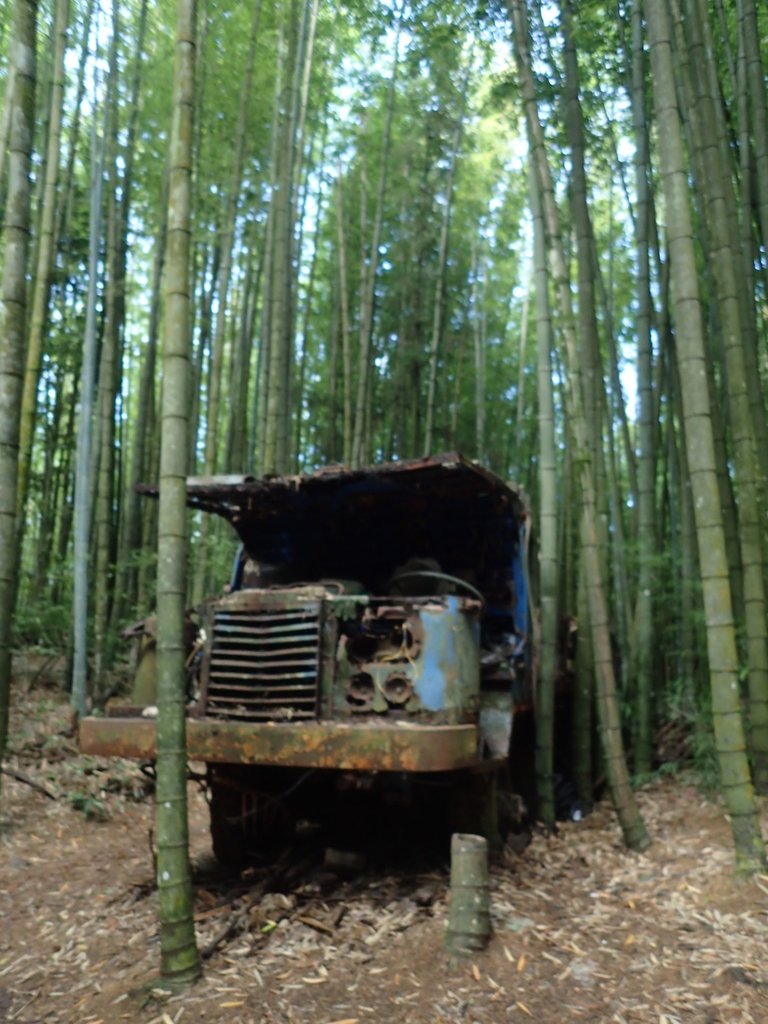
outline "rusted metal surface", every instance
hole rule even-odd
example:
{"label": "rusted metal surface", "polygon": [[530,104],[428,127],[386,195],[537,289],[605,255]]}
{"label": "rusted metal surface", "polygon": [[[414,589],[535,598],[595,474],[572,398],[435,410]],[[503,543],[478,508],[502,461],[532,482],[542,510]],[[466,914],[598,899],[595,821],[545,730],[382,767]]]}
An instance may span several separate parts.
{"label": "rusted metal surface", "polygon": [[206,715],[231,720],[262,721],[314,719],[318,717],[320,700],[320,655],[323,603],[317,596],[310,598],[302,593],[297,600],[269,601],[270,595],[256,594],[245,591],[227,597],[212,607],[210,633],[203,669],[204,705]]}
{"label": "rusted metal surface", "polygon": [[[238,764],[252,764],[367,771],[437,772],[470,767],[477,762],[478,731],[474,725],[459,726],[351,724],[315,722],[303,724],[222,722],[205,719],[187,719],[187,753],[191,760]],[[81,720],[79,730],[80,749],[85,753],[151,760],[155,756],[156,726],[153,720],[145,718],[108,717],[104,718],[86,717]]]}
{"label": "rusted metal surface", "polygon": [[[513,687],[526,683],[527,583],[523,567],[526,506],[519,492],[483,468],[455,453],[352,470],[335,465],[303,476],[196,478],[187,480],[188,505],[231,521],[242,542],[226,593],[207,602],[202,613],[202,651],[193,663],[188,739],[190,757],[214,763],[330,768],[358,771],[446,771],[478,766],[484,756],[499,754],[510,731]],[[155,723],[139,714],[131,718],[83,721],[80,742],[92,752],[153,757]],[[490,709],[483,699],[488,688],[501,694]],[[480,652],[494,654],[489,673]],[[478,726],[481,706],[485,710],[482,740]],[[158,488],[141,486],[139,490],[156,497]]]}
{"label": "rusted metal surface", "polygon": [[[307,475],[238,480],[197,479],[187,482],[187,501],[191,507],[218,514],[232,523],[252,558],[280,571],[268,584],[334,578],[360,580],[369,594],[386,594],[384,585],[395,569],[416,555],[436,560],[442,572],[462,576],[470,567],[476,587],[491,600],[511,571],[508,554],[517,544],[517,533],[527,511],[521,493],[491,473],[455,453],[398,462],[352,471],[336,465]],[[157,496],[157,486],[139,485],[141,493]]]}
{"label": "rusted metal surface", "polygon": [[201,672],[201,692],[195,716],[245,721],[299,722],[303,720],[398,716],[433,724],[461,724],[476,717],[479,680],[479,601],[459,596],[378,598],[367,595],[339,595],[315,585],[269,591],[248,589],[229,594],[208,606],[206,650]]}
{"label": "rusted metal surface", "polygon": [[451,595],[432,598],[372,598],[353,632],[346,623],[339,643],[337,702],[338,712],[360,717],[403,713],[419,720],[454,724],[470,720],[476,715],[479,680],[478,601]]}
{"label": "rusted metal surface", "polygon": [[442,603],[443,607],[436,603],[426,606],[421,615],[424,632],[424,656],[418,670],[415,687],[422,704],[428,710],[451,708],[462,714],[476,714],[479,685],[479,628],[477,616],[479,609],[477,602],[447,594]]}
{"label": "rusted metal surface", "polygon": [[[329,580],[352,582],[356,588],[346,594],[389,595],[399,572],[415,563],[438,570],[419,574],[422,588],[399,593],[444,595],[439,582],[454,580],[453,592],[481,594],[484,601],[483,630],[488,636],[513,634],[524,644],[527,631],[527,594],[524,568],[524,526],[528,511],[520,492],[493,474],[454,452],[444,455],[389,463],[353,471],[336,465],[306,475],[264,478],[195,478],[187,482],[188,503],[193,507],[217,514],[231,522],[245,547],[243,557],[233,574],[232,589],[261,591]],[[320,661],[326,666],[333,654],[323,645]],[[157,487],[141,486],[143,493],[157,495]]]}
{"label": "rusted metal surface", "polygon": [[[192,507],[214,512],[234,521],[241,515],[262,515],[263,506],[287,510],[306,494],[318,495],[322,502],[332,499],[334,492],[354,490],[358,492],[381,493],[388,490],[411,489],[427,486],[432,494],[483,489],[514,494],[522,509],[523,501],[518,492],[490,471],[455,452],[438,455],[391,462],[354,470],[338,465],[327,466],[303,475],[270,476],[263,479],[238,475],[187,478],[188,504]],[[137,487],[137,492],[157,498],[158,486],[141,483]]]}

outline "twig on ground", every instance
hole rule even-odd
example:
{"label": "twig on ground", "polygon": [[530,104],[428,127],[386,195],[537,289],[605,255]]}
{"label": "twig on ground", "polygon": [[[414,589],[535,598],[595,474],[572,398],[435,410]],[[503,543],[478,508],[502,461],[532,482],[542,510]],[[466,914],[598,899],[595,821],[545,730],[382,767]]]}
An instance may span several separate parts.
{"label": "twig on ground", "polygon": [[52,791],[23,772],[8,766],[1,766],[0,773],[9,776],[17,781],[27,785],[44,795],[51,800],[56,800],[57,796]]}

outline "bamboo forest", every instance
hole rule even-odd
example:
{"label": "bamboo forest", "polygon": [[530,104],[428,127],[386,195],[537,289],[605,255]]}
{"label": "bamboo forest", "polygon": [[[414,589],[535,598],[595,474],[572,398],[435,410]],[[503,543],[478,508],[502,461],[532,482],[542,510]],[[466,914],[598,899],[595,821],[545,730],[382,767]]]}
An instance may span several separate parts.
{"label": "bamboo forest", "polygon": [[[557,719],[568,661],[568,782],[586,813],[604,790],[629,850],[646,851],[653,840],[636,799],[638,786],[679,759],[720,792],[735,866],[744,877],[766,869],[759,801],[768,789],[768,11],[758,0],[372,0],[247,0],[5,0],[0,11],[0,274],[0,758],[6,748],[17,691],[14,666],[32,650],[63,658],[61,693],[78,718],[102,711],[126,687],[128,648],[121,633],[157,612],[157,859],[165,977],[196,978],[200,966],[178,890],[187,886],[173,794],[184,790],[184,614],[228,587],[238,539],[208,508],[204,481],[282,481],[330,467],[345,480],[420,459],[478,474],[527,510],[529,661],[534,683],[536,799],[527,812],[544,827],[556,828]],[[434,502],[430,515],[458,531],[459,499]],[[343,545],[346,539],[317,527],[316,548]],[[386,706],[398,715],[411,694],[407,680]],[[374,552],[380,541],[360,525],[353,542]],[[482,597],[467,574],[450,593]],[[357,714],[368,699],[351,685],[347,702]]]}

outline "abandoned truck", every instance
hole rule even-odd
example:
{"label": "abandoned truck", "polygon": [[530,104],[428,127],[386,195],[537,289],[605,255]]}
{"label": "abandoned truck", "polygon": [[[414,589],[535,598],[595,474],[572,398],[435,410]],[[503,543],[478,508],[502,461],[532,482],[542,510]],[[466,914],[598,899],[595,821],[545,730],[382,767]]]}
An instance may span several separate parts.
{"label": "abandoned truck", "polygon": [[[198,610],[199,630],[189,659],[188,758],[206,764],[214,852],[221,861],[235,861],[315,815],[318,807],[338,807],[340,819],[351,817],[344,795],[356,794],[357,806],[377,792],[396,803],[421,792],[431,810],[443,806],[447,829],[475,830],[498,840],[497,780],[509,781],[517,709],[531,709],[527,555],[528,514],[520,493],[487,470],[455,453],[355,470],[334,466],[301,476],[264,478],[232,477],[188,480],[188,506],[228,519],[241,539],[231,581]],[[139,671],[131,706],[110,707],[104,717],[88,716],[80,722],[80,741],[83,751],[151,760],[155,753],[154,698],[146,674]]]}

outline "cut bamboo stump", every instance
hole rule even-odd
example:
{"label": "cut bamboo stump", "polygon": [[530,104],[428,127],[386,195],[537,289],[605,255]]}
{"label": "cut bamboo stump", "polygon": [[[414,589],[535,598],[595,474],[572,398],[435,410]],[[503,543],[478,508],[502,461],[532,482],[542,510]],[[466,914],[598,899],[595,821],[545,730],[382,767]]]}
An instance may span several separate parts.
{"label": "cut bamboo stump", "polygon": [[449,922],[445,938],[446,948],[455,953],[469,953],[483,949],[487,944],[491,934],[488,856],[488,842],[482,836],[458,833],[452,835],[451,848],[451,892]]}

